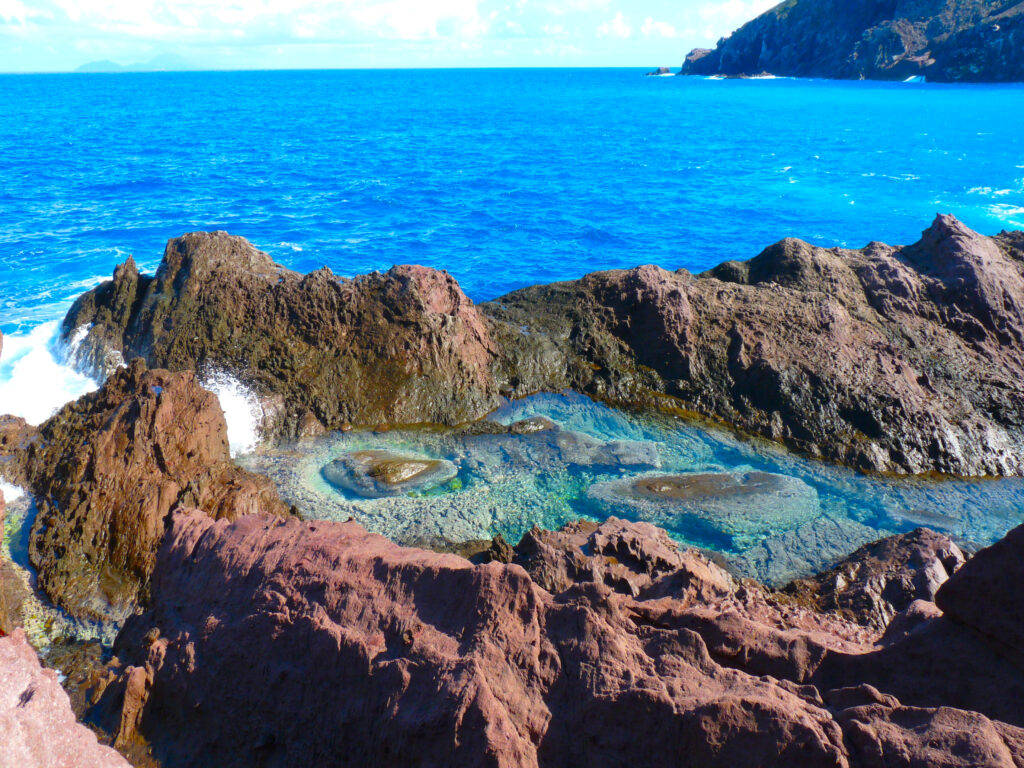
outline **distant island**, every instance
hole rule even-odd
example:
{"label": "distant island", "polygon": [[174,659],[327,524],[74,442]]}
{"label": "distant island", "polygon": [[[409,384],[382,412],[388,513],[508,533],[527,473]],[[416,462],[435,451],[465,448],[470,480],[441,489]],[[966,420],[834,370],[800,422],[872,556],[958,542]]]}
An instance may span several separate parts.
{"label": "distant island", "polygon": [[912,3],[894,3],[889,0],[786,0],[719,41],[715,49],[694,49],[686,57],[679,74],[739,76],[765,75],[851,79],[904,80],[921,77],[938,82],[1024,82],[1024,3],[1014,0],[922,0]]}
{"label": "distant island", "polygon": [[146,62],[140,62],[124,65],[108,60],[98,60],[85,63],[75,69],[76,73],[110,73],[133,72],[178,71],[197,69],[194,65],[183,57],[173,54],[165,54],[154,57]]}

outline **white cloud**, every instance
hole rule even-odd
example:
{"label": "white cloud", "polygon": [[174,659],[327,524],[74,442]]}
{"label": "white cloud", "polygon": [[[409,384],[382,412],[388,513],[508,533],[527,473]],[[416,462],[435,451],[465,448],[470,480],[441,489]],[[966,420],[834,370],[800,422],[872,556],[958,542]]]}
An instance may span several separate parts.
{"label": "white cloud", "polygon": [[731,30],[749,21],[777,4],[777,0],[724,0],[720,2],[709,2],[700,7],[699,14],[705,21],[712,22],[719,28],[725,27]]}
{"label": "white cloud", "polygon": [[596,34],[600,37],[629,38],[632,34],[632,29],[620,10],[612,19],[605,22],[598,26]]}
{"label": "white cloud", "polygon": [[651,17],[647,17],[644,21],[641,27],[641,33],[647,37],[653,37],[674,38],[678,36],[675,26],[665,21],[656,21]]}

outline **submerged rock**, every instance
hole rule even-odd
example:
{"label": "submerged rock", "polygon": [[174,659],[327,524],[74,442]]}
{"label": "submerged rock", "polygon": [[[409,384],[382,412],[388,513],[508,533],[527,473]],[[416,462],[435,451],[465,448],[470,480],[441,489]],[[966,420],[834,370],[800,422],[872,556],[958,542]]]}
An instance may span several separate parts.
{"label": "submerged rock", "polygon": [[100,745],[92,731],[77,722],[67,695],[58,681],[57,673],[41,666],[35,651],[27,641],[24,632],[20,629],[5,637],[0,632],[0,768],[131,768],[128,762],[111,748]]}
{"label": "submerged rock", "polygon": [[454,478],[458,471],[452,462],[442,459],[430,459],[407,456],[384,450],[361,450],[347,453],[325,466],[321,471],[325,479],[334,486],[365,497],[377,497],[400,494],[434,487]]}
{"label": "submerged rock", "polygon": [[[118,639],[112,679],[93,713],[116,731],[119,744],[145,739],[167,766],[286,766],[309,760],[340,766],[387,765],[541,766],[567,764],[669,766],[1012,766],[1024,757],[1024,729],[991,718],[993,709],[1021,723],[1020,699],[994,702],[975,695],[998,674],[1011,698],[1019,689],[1021,673],[976,645],[970,671],[982,684],[966,694],[960,670],[949,663],[948,653],[959,649],[955,625],[934,616],[913,634],[917,656],[895,674],[864,628],[778,600],[751,584],[740,584],[704,558],[677,550],[656,528],[617,521],[533,535],[515,550],[530,569],[495,562],[475,566],[460,557],[402,548],[351,523],[313,523],[248,516],[231,523],[184,511],[176,513],[154,576],[151,608],[128,622]],[[530,574],[545,580],[555,593],[538,586]],[[956,708],[963,700],[979,704],[974,710]]]}
{"label": "submerged rock", "polygon": [[747,472],[719,472],[629,477],[597,483],[590,488],[587,495],[606,514],[617,509],[631,518],[636,516],[673,531],[692,541],[704,542],[716,549],[742,550],[763,539],[767,532],[794,528],[820,515],[818,492],[798,478],[767,472],[751,471]]}

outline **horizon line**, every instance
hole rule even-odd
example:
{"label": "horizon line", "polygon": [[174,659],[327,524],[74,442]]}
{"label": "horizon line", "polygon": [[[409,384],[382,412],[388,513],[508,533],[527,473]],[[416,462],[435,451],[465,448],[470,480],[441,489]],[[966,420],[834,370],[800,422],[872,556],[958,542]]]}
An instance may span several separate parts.
{"label": "horizon line", "polygon": [[318,72],[341,71],[389,71],[486,70],[545,69],[562,70],[615,69],[629,70],[636,69],[651,69],[651,65],[565,65],[559,66],[522,64],[518,65],[463,66],[463,65],[415,67],[402,66],[380,67],[292,67],[270,68],[232,67],[208,68],[136,69],[128,65],[122,69],[83,71],[79,69],[22,71],[0,70],[0,76],[67,75],[175,74],[229,72]]}

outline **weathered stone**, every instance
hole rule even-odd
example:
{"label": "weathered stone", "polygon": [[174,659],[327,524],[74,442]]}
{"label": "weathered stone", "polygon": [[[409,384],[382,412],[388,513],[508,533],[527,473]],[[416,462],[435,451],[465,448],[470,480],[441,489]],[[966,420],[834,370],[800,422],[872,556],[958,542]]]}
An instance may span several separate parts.
{"label": "weathered stone", "polygon": [[377,497],[405,493],[438,485],[452,479],[457,473],[457,468],[449,461],[441,459],[430,459],[407,456],[384,450],[359,450],[344,454],[322,468],[321,473],[326,480],[336,487],[367,497]]}

